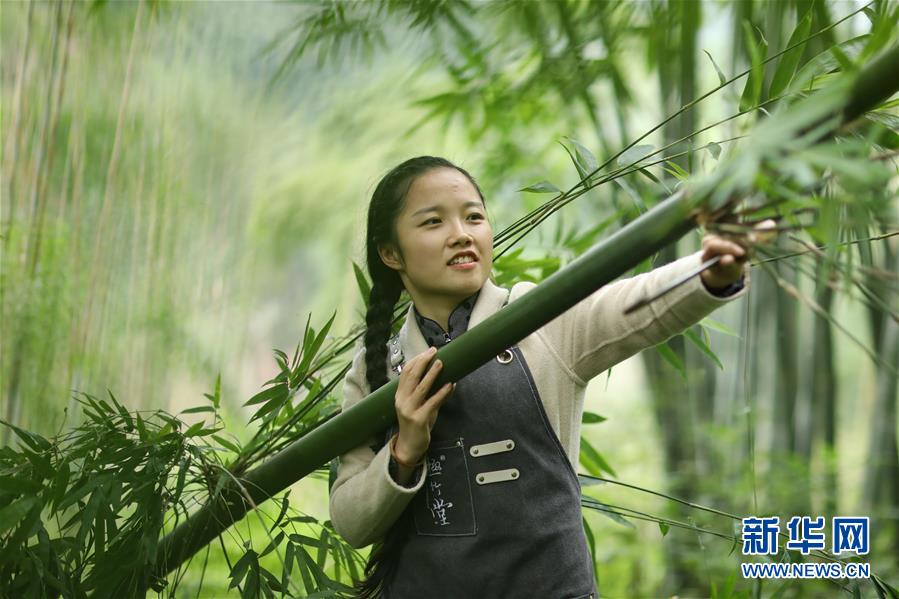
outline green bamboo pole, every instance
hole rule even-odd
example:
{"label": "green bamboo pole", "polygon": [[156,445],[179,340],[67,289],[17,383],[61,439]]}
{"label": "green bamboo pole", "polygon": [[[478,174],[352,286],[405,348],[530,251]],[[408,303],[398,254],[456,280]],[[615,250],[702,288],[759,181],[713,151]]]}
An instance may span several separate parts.
{"label": "green bamboo pole", "polygon": [[[706,185],[704,194],[692,197],[682,191],[662,202],[603,241],[522,297],[438,351],[437,356],[445,365],[434,386],[463,377],[504,350],[555,318],[598,289],[634,267],[693,228],[697,207],[704,205],[711,192]],[[395,421],[394,396],[397,384],[394,379],[348,410],[317,428],[240,478],[240,487],[235,483],[226,485],[219,496],[193,514],[159,543],[155,572],[147,574],[158,579],[179,566],[249,511],[337,456],[359,445]],[[852,120],[880,103],[899,88],[899,46],[895,46],[853,77],[838,108],[842,123]],[[795,105],[777,118],[792,119],[806,110],[814,96]]]}

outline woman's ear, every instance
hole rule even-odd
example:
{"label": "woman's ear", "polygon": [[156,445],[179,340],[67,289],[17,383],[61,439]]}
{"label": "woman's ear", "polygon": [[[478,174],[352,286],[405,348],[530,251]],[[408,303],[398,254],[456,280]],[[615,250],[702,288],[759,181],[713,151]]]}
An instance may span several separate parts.
{"label": "woman's ear", "polygon": [[378,245],[378,252],[383,263],[390,268],[397,271],[402,271],[404,266],[401,255],[392,244],[386,244],[384,245]]}

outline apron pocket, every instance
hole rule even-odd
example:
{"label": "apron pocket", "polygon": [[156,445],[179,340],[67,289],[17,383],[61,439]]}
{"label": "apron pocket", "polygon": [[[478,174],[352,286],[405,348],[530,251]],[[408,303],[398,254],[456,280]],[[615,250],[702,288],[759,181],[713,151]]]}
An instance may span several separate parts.
{"label": "apron pocket", "polygon": [[429,449],[427,457],[427,478],[423,487],[413,500],[413,510],[416,529],[419,535],[434,536],[468,536],[476,534],[476,525],[469,472],[463,438],[435,443]]}

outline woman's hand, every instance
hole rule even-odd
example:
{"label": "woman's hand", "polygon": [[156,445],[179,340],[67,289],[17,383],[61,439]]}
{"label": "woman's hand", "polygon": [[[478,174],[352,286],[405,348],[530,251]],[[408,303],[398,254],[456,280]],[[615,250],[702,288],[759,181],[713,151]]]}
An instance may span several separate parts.
{"label": "woman's hand", "polygon": [[455,383],[447,383],[428,398],[426,394],[442,369],[442,361],[436,360],[431,368],[425,373],[427,365],[436,353],[436,349],[432,347],[411,359],[402,369],[395,397],[395,407],[399,424],[399,431],[394,450],[397,459],[407,464],[417,464],[424,456],[430,443],[430,433],[435,423],[439,408],[455,387]]}
{"label": "woman's hand", "polygon": [[775,222],[769,219],[760,223],[755,227],[756,231],[747,235],[727,237],[711,234],[704,236],[702,240],[703,251],[701,260],[705,261],[720,255],[720,261],[715,265],[702,272],[700,276],[708,289],[713,290],[720,290],[742,279],[744,267],[749,251],[754,245],[767,241],[774,233]]}

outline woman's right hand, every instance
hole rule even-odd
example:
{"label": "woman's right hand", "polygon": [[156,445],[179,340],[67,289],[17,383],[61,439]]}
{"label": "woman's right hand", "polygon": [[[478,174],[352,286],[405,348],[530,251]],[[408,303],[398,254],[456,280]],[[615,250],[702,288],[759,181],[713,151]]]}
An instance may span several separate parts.
{"label": "woman's right hand", "polygon": [[442,361],[436,360],[431,368],[425,373],[426,367],[436,353],[436,349],[432,347],[408,361],[401,372],[395,398],[395,405],[399,426],[399,431],[395,446],[395,454],[398,459],[406,464],[415,464],[422,460],[430,443],[430,433],[436,421],[439,408],[455,387],[455,383],[447,383],[429,397],[426,395],[442,369]]}

